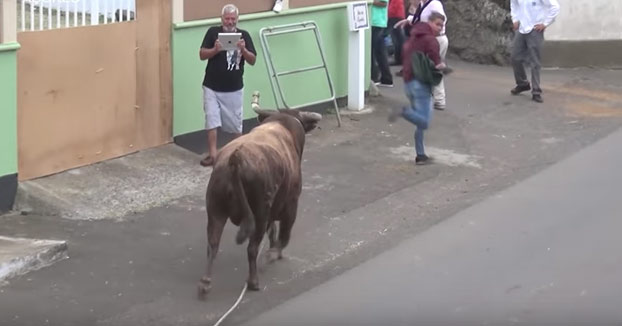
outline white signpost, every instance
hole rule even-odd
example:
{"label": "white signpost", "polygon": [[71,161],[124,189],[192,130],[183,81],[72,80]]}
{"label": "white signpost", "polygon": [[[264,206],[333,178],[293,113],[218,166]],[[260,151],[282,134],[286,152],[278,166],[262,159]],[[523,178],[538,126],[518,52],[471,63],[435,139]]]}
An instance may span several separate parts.
{"label": "white signpost", "polygon": [[347,10],[349,26],[349,32],[348,81],[348,109],[353,110],[362,110],[364,107],[364,100],[365,50],[365,34],[364,30],[369,28],[368,4],[365,2],[352,2],[347,5]]}

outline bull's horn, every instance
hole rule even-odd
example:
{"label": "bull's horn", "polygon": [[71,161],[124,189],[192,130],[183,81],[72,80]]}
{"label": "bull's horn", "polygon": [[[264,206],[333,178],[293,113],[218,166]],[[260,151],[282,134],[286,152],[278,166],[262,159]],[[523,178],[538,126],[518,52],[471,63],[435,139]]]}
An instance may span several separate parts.
{"label": "bull's horn", "polygon": [[271,116],[272,115],[278,113],[278,111],[272,110],[265,110],[261,109],[258,107],[253,107],[254,112],[258,114],[259,115]]}
{"label": "bull's horn", "polygon": [[314,112],[309,112],[301,111],[300,113],[302,118],[307,118],[312,120],[319,121],[322,119],[322,115],[318,113]]}
{"label": "bull's horn", "polygon": [[252,99],[251,106],[253,110],[258,109],[260,108],[259,103],[259,99],[260,95],[259,91],[254,91],[252,95]]}
{"label": "bull's horn", "polygon": [[259,91],[254,91],[252,95],[252,99],[251,106],[253,110],[254,111],[259,115],[264,115],[269,116],[274,114],[278,112],[277,111],[269,110],[262,110],[259,104],[259,99],[260,95]]}

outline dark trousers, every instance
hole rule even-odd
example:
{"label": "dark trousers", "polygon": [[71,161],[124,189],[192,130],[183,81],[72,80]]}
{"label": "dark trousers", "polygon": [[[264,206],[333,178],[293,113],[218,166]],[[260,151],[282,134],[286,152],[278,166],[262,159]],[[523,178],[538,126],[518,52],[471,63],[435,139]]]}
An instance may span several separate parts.
{"label": "dark trousers", "polygon": [[386,30],[385,28],[377,27],[372,26],[371,55],[371,77],[374,82],[379,82],[385,84],[393,84],[392,76],[389,67],[386,48],[384,41]]}
{"label": "dark trousers", "polygon": [[511,55],[512,62],[516,84],[520,86],[524,86],[529,84],[526,73],[525,64],[531,68],[531,86],[533,94],[541,94],[542,92],[540,85],[540,77],[541,63],[540,50],[544,40],[543,32],[539,32],[534,30],[527,34],[522,34],[517,31],[515,33]]}
{"label": "dark trousers", "polygon": [[402,63],[402,57],[401,55],[402,51],[402,47],[405,41],[405,34],[403,28],[393,28],[393,25],[401,20],[398,18],[388,18],[388,28],[391,32],[391,36],[394,47],[394,55],[395,63],[401,65]]}

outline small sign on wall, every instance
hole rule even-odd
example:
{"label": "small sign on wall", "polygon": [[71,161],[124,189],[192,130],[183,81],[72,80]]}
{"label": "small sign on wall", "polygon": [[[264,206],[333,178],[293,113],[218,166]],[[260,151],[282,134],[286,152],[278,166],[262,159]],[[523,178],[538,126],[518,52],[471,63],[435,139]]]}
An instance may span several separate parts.
{"label": "small sign on wall", "polygon": [[366,2],[352,2],[347,5],[347,11],[350,31],[356,31],[365,29],[369,28],[368,10],[368,6]]}

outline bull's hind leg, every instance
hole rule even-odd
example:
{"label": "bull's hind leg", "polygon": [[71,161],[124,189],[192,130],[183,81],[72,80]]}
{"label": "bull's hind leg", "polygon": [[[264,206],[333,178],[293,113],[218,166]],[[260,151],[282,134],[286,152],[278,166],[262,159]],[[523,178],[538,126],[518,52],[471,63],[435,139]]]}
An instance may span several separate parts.
{"label": "bull's hind leg", "polygon": [[226,217],[215,216],[217,217],[208,217],[207,236],[208,241],[206,270],[205,274],[201,279],[198,286],[198,295],[200,299],[205,299],[205,297],[211,288],[212,268],[219,249],[219,245],[223,230],[227,220]]}
{"label": "bull's hind leg", "polygon": [[267,253],[269,262],[272,262],[278,258],[279,251],[280,245],[277,236],[277,223],[273,220],[269,225],[268,231],[270,244],[270,249]]}
{"label": "bull's hind leg", "polygon": [[268,213],[270,208],[266,203],[261,200],[258,200],[251,205],[255,220],[255,230],[250,236],[247,249],[249,269],[249,273],[247,283],[249,290],[258,291],[259,289],[259,285],[257,271],[257,258],[260,244],[266,232],[268,221]]}
{"label": "bull's hind leg", "polygon": [[249,269],[249,274],[247,282],[248,289],[254,291],[259,291],[259,285],[257,271],[257,259],[259,247],[265,233],[265,227],[258,227],[253,235],[250,237],[247,249]]}
{"label": "bull's hind leg", "polygon": [[276,247],[278,246],[277,231],[276,221],[271,221],[268,225],[268,232],[269,236],[270,246],[271,249]]}
{"label": "bull's hind leg", "polygon": [[279,240],[278,255],[278,259],[283,259],[282,251],[288,244],[289,242],[292,228],[296,219],[297,209],[298,204],[299,203],[295,202],[287,206],[281,218],[279,225],[279,235],[278,233]]}

